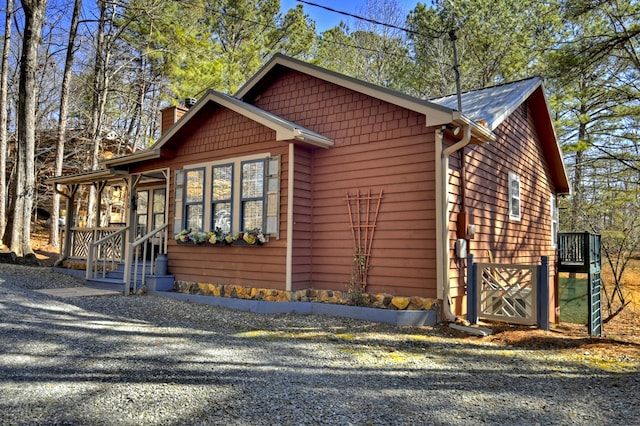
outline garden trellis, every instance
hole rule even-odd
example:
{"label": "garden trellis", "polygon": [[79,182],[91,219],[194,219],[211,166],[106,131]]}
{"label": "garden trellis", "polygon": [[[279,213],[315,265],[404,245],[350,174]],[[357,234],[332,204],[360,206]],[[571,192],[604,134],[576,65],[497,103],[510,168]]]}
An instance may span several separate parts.
{"label": "garden trellis", "polygon": [[350,224],[354,246],[354,272],[353,283],[359,285],[360,291],[365,291],[367,286],[367,278],[371,260],[371,251],[378,215],[383,194],[382,190],[377,194],[373,194],[370,188],[366,194],[361,194],[359,189],[354,195],[347,193],[346,198],[348,208]]}

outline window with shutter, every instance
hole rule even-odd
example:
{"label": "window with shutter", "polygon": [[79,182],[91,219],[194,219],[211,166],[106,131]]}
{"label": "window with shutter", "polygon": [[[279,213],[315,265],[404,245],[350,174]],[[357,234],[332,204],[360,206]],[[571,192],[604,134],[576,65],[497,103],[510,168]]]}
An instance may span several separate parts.
{"label": "window with shutter", "polygon": [[[259,155],[195,165],[176,172],[175,197],[175,210],[174,226],[177,232],[182,229],[190,229],[202,231],[213,231],[218,228],[227,233],[235,233],[258,230],[264,234],[279,238],[280,182],[280,156]],[[201,224],[209,224],[210,229],[203,229]],[[205,182],[210,182],[209,186],[205,186]]]}

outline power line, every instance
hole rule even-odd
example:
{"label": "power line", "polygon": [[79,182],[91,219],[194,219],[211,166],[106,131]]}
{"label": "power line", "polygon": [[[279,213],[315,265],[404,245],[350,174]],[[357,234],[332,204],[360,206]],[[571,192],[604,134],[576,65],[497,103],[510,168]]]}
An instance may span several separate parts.
{"label": "power line", "polygon": [[410,34],[432,38],[438,38],[447,33],[446,31],[435,31],[431,34],[427,34],[404,27],[401,27],[396,25],[383,22],[369,18],[347,12],[338,10],[333,8],[308,1],[304,0],[297,0],[298,2],[312,6],[318,7],[326,10],[332,12],[347,16],[354,18],[378,25],[403,31]]}

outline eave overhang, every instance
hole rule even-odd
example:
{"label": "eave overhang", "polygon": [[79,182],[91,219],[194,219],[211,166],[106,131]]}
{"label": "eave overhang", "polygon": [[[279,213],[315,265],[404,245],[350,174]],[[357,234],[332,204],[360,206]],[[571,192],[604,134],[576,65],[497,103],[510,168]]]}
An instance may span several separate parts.
{"label": "eave overhang", "polygon": [[276,54],[233,96],[250,104],[259,93],[262,87],[286,69],[297,71],[334,84],[418,113],[425,115],[425,122],[427,127],[439,126],[451,124],[458,125],[470,124],[472,131],[472,136],[482,142],[489,142],[495,140],[495,135],[488,129],[463,115],[459,111],[389,89],[356,79],[304,62],[280,54]]}
{"label": "eave overhang", "polygon": [[103,181],[119,181],[126,178],[129,175],[125,172],[111,169],[103,169],[99,170],[86,172],[49,178],[45,180],[45,183],[50,184],[70,185],[77,184],[91,184]]}
{"label": "eave overhang", "polygon": [[152,146],[150,150],[155,150],[163,148],[167,143],[174,136],[195,116],[207,105],[214,104],[226,108],[269,128],[276,132],[276,141],[294,141],[322,148],[331,148],[334,144],[333,139],[312,131],[259,108],[234,97],[215,91],[209,90],[197,103]]}

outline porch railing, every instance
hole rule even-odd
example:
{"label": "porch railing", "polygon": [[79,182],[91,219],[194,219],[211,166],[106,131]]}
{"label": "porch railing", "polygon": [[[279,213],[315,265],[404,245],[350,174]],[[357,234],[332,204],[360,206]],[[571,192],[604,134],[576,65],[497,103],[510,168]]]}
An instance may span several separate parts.
{"label": "porch railing", "polygon": [[[141,287],[145,285],[147,275],[152,275],[155,271],[155,265],[157,261],[157,255],[166,254],[166,242],[168,225],[164,224],[128,245],[127,256],[125,263],[124,280],[124,294],[128,295],[131,288],[135,294],[139,283]],[[158,247],[158,251],[156,254],[156,247]]]}
{"label": "porch railing", "polygon": [[[108,228],[111,232],[106,233],[106,235],[94,242],[89,242],[86,255],[87,255],[86,279],[96,278],[101,274],[103,279],[106,275],[107,270],[113,270],[117,268],[117,264],[124,260],[124,246],[129,228],[128,226],[120,229]],[[97,232],[104,233],[104,229],[95,229],[93,235]],[[77,235],[89,235],[89,233],[81,233]]]}
{"label": "porch railing", "polygon": [[560,272],[568,272],[589,273],[595,262],[599,265],[601,256],[600,249],[601,244],[600,235],[585,232],[581,233],[558,233],[558,267]]}
{"label": "porch railing", "polygon": [[[90,247],[91,243],[102,239],[114,233],[118,232],[123,228],[119,227],[109,227],[87,228],[74,227],[70,229],[70,235],[71,239],[70,244],[69,257],[76,259],[88,259]],[[120,248],[120,252],[124,255],[124,244]]]}

